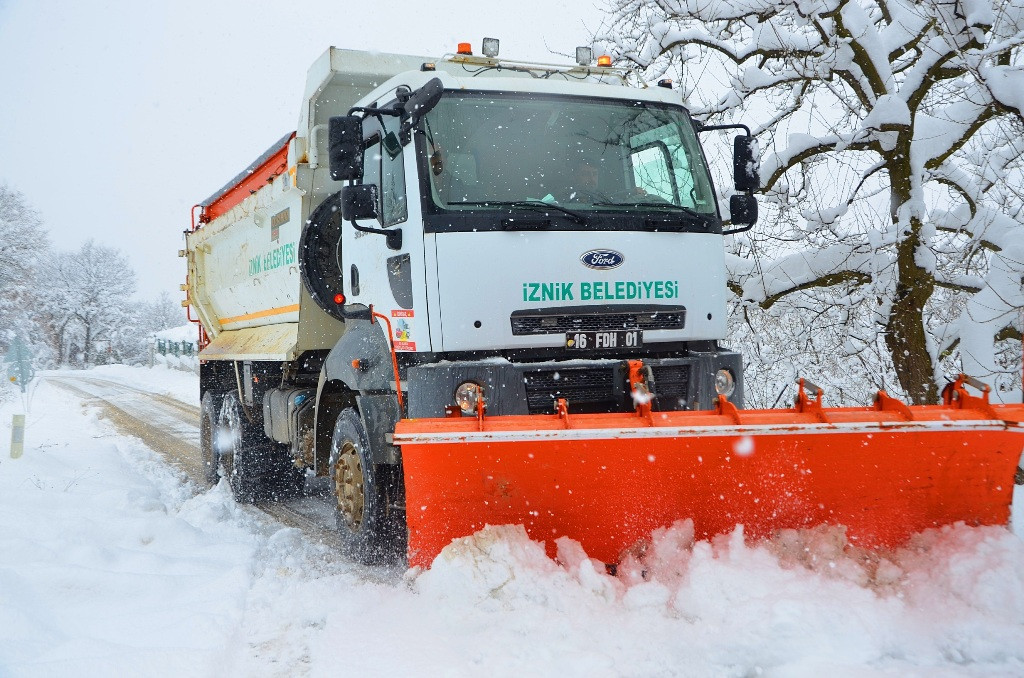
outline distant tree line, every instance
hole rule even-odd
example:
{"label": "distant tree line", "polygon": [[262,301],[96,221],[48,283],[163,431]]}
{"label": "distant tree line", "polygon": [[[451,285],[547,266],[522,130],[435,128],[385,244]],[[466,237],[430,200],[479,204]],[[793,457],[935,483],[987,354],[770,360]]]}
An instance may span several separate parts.
{"label": "distant tree line", "polygon": [[147,337],[153,332],[183,324],[186,320],[182,308],[164,291],[152,302],[132,299],[136,289],[136,275],[125,255],[117,249],[88,240],[75,251],[53,249],[39,213],[28,205],[21,193],[0,182],[0,355],[4,355],[16,336],[30,347],[39,367],[73,366],[82,367],[112,363],[139,363],[148,359]]}

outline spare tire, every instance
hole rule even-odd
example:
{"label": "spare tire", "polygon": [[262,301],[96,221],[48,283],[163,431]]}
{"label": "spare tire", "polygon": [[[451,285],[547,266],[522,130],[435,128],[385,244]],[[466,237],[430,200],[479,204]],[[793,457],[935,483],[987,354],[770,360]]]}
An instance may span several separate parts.
{"label": "spare tire", "polygon": [[337,192],[327,198],[313,211],[302,232],[299,242],[298,262],[300,274],[303,284],[315,303],[329,315],[339,320],[344,321],[341,306],[334,301],[336,294],[344,294],[341,249],[341,238],[343,221],[341,210],[341,193]]}

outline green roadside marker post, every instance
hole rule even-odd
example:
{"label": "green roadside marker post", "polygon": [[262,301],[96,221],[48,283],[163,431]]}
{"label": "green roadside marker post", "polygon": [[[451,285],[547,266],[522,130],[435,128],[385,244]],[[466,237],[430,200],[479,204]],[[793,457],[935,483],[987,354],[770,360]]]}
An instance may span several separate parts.
{"label": "green roadside marker post", "polygon": [[[34,378],[35,374],[30,351],[18,337],[11,344],[4,360],[7,364],[7,373],[9,381],[19,386],[24,399],[29,382]],[[22,457],[24,449],[25,414],[14,414],[13,417],[10,449],[10,455],[13,460]]]}

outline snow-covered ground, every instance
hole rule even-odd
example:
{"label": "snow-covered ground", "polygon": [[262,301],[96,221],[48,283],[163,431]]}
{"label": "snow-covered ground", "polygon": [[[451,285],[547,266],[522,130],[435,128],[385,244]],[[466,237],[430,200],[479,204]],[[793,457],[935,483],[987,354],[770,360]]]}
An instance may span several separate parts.
{"label": "snow-covered ground", "polygon": [[[0,674],[7,676],[645,676],[1024,676],[1024,539],[1001,528],[956,527],[928,533],[887,561],[870,562],[842,552],[835,532],[810,532],[761,546],[745,546],[739,534],[693,545],[683,524],[658,536],[645,580],[627,566],[618,578],[608,577],[566,542],[556,564],[518,528],[491,528],[444,551],[429,571],[408,573],[361,568],[253,509],[236,506],[224,485],[201,493],[137,440],[121,436],[75,397],[43,380],[31,398],[24,457],[12,461],[7,453],[11,415],[23,406],[16,397],[0,402]],[[196,402],[196,376],[172,370],[106,367],[89,374]]]}

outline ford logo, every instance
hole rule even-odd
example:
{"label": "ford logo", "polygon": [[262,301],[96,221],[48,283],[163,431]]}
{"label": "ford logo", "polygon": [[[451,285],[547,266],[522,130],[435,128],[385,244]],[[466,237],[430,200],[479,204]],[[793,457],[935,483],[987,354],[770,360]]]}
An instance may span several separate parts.
{"label": "ford logo", "polygon": [[590,269],[605,270],[613,269],[621,265],[624,261],[624,256],[617,251],[604,249],[596,249],[584,253],[579,260]]}

